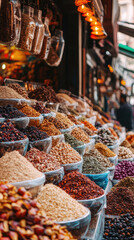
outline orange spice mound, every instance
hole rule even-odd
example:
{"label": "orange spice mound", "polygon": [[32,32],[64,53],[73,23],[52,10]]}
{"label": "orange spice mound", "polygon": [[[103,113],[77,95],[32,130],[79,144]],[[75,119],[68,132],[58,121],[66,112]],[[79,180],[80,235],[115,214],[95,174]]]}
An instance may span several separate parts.
{"label": "orange spice mound", "polygon": [[86,127],[94,131],[98,131],[97,130],[92,124],[85,120],[86,121],[81,121],[85,126]]}
{"label": "orange spice mound", "polygon": [[113,136],[117,137],[118,140],[119,138],[116,132],[111,128],[109,128],[109,129]]}
{"label": "orange spice mound", "polygon": [[134,141],[134,134],[130,135],[129,134],[126,138],[126,139],[131,145]]}

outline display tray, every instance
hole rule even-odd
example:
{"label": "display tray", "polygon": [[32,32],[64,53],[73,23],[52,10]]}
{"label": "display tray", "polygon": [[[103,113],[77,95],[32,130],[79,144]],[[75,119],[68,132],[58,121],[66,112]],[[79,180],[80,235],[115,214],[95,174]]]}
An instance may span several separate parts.
{"label": "display tray", "polygon": [[83,240],[102,240],[103,235],[104,231],[105,217],[105,210],[103,209],[97,216],[93,216],[91,219],[91,221],[89,227],[89,228],[86,235],[80,238]]}

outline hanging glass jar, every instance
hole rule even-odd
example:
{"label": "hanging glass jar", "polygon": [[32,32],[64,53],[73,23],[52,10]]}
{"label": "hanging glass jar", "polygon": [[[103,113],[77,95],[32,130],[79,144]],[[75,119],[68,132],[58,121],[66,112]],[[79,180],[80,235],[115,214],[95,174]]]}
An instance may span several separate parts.
{"label": "hanging glass jar", "polygon": [[56,30],[55,33],[56,34],[52,37],[51,42],[50,50],[47,58],[46,61],[49,66],[59,66],[60,63],[62,58],[65,44],[63,37],[63,31],[59,30]]}
{"label": "hanging glass jar", "polygon": [[42,46],[44,37],[44,25],[42,21],[42,11],[40,10],[36,10],[35,13],[34,19],[36,26],[35,31],[34,38],[32,46],[32,52],[35,54],[39,54],[41,51]]}
{"label": "hanging glass jar", "polygon": [[21,6],[19,0],[0,0],[0,42],[6,44],[10,45],[10,46],[19,44],[18,43],[20,38],[21,24]]}
{"label": "hanging glass jar", "polygon": [[49,22],[50,20],[46,17],[45,16],[44,25],[44,37],[41,51],[39,55],[38,56],[38,57],[43,59],[45,60],[47,59],[50,48],[51,42],[51,34],[49,28]]}
{"label": "hanging glass jar", "polygon": [[21,33],[20,40],[18,46],[20,48],[27,51],[31,51],[32,47],[32,45],[34,37],[35,29],[36,25],[34,19],[33,20],[34,13],[34,9],[29,6],[24,5],[23,10],[22,16]]}

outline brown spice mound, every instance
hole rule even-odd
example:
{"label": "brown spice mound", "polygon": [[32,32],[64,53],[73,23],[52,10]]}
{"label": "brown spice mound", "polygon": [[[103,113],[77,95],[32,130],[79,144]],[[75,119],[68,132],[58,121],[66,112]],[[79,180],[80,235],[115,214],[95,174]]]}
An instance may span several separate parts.
{"label": "brown spice mound", "polygon": [[27,105],[24,106],[24,107],[19,110],[29,117],[39,117],[40,115],[40,113],[38,112],[33,108]]}
{"label": "brown spice mound", "polygon": [[81,157],[78,152],[73,149],[69,144],[62,142],[64,143],[59,143],[54,147],[51,149],[50,154],[51,154],[56,157],[58,162],[61,164],[68,164],[77,162],[81,161]]}
{"label": "brown spice mound", "polygon": [[8,85],[9,87],[13,89],[19,94],[23,97],[27,99],[29,99],[28,96],[28,94],[25,88],[21,87],[18,83],[12,83]]}
{"label": "brown spice mound", "polygon": [[131,190],[126,188],[127,187],[121,187],[117,188],[108,193],[107,198],[107,203],[106,214],[111,215],[120,215],[128,213],[134,214],[134,194]]}
{"label": "brown spice mound", "polygon": [[24,99],[24,97],[23,97],[19,94],[13,89],[7,86],[0,86],[0,98],[3,99],[9,99],[7,98],[12,99]]}
{"label": "brown spice mound", "polygon": [[112,189],[119,187],[126,187],[133,191],[134,194],[134,177],[125,177],[127,178],[123,178],[123,179],[119,181],[119,183],[115,185]]}
{"label": "brown spice mound", "polygon": [[49,121],[50,120],[45,119],[44,120],[40,126],[40,130],[41,130],[47,133],[47,135],[52,136],[60,135],[61,133],[54,125],[54,124]]}
{"label": "brown spice mound", "polygon": [[97,143],[95,146],[95,147],[100,153],[106,157],[112,157],[116,156],[116,154],[110,150],[107,146],[101,143]]}
{"label": "brown spice mound", "polygon": [[18,151],[12,151],[14,152],[7,153],[1,158],[0,159],[0,181],[7,181],[11,183],[15,182],[19,182],[23,181],[30,180],[42,177],[42,173],[40,172],[36,169],[33,166],[26,158],[21,155],[20,155]]}
{"label": "brown spice mound", "polygon": [[45,212],[47,217],[58,222],[63,221],[67,221],[77,219],[82,217],[86,215],[87,211],[87,209],[76,201],[76,200],[71,197],[64,191],[58,187],[52,184],[46,184],[41,190],[38,196],[37,197],[37,201],[41,206],[40,210]]}
{"label": "brown spice mound", "polygon": [[76,139],[85,143],[89,143],[90,142],[90,138],[79,126],[78,128],[74,128],[71,133],[71,135],[75,137]]}

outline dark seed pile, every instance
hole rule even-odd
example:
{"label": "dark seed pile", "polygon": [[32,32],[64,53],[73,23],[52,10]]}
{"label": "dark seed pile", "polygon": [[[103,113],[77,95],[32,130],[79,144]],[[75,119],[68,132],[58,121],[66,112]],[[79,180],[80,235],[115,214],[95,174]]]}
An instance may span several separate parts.
{"label": "dark seed pile", "polygon": [[6,106],[0,106],[0,114],[1,114],[3,118],[10,119],[17,118],[26,117],[26,115],[18,110],[18,109],[12,106],[8,105]]}
{"label": "dark seed pile", "polygon": [[26,137],[23,133],[18,130],[9,122],[3,122],[5,123],[0,123],[0,142],[5,142],[16,141],[25,139]]}
{"label": "dark seed pile", "polygon": [[44,139],[48,138],[48,135],[44,132],[39,130],[38,128],[33,126],[30,126],[25,129],[21,129],[20,131],[24,133],[29,139],[30,143],[31,142]]}

